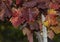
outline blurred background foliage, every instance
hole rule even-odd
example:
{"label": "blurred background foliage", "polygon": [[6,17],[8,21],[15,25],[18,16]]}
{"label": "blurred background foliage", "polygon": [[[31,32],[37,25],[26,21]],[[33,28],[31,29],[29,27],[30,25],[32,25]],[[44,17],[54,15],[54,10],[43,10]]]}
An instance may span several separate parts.
{"label": "blurred background foliage", "polygon": [[[0,42],[28,42],[27,37],[23,35],[22,31],[17,28],[14,28],[10,22],[4,21],[5,22],[0,21]],[[35,37],[35,34],[34,36],[34,42],[38,42],[37,41]]]}
{"label": "blurred background foliage", "polygon": [[[27,37],[23,35],[22,31],[17,28],[14,28],[10,22],[4,21],[5,22],[0,21],[0,42],[28,42]],[[58,35],[55,35],[54,40],[56,42],[60,42],[60,34],[56,34]],[[35,37],[35,33],[34,35],[34,42],[38,42],[37,41]]]}

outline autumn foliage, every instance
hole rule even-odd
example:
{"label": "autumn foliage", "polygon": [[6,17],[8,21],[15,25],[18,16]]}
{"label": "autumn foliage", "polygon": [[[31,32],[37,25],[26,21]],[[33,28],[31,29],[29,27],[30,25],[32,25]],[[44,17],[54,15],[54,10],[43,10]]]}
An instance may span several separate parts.
{"label": "autumn foliage", "polygon": [[[27,35],[29,42],[33,42],[33,37],[32,36],[34,31],[40,31],[42,27],[42,24],[45,25],[47,28],[52,29],[49,27],[55,26],[59,25],[60,26],[59,24],[60,22],[58,22],[57,17],[59,17],[60,13],[59,15],[60,9],[60,1],[58,0],[15,0],[15,2],[12,0],[1,0],[0,3],[0,21],[2,21],[6,20],[12,23],[12,25],[16,28],[20,26],[21,24],[23,27],[22,31],[25,32],[23,33]],[[44,19],[46,20],[42,23],[41,17],[42,13],[44,15],[46,19]],[[38,21],[39,21],[39,22],[38,23]],[[26,23],[26,24],[25,25],[25,23]],[[24,25],[26,26],[23,26]],[[54,27],[54,28],[55,28],[56,27]],[[53,31],[54,31],[54,30],[53,29]],[[55,31],[55,33],[56,33],[56,32]]]}

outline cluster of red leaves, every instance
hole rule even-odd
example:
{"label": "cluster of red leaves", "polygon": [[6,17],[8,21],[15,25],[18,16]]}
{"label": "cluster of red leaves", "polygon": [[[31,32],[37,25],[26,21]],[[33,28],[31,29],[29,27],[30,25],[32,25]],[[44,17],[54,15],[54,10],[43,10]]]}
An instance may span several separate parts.
{"label": "cluster of red leaves", "polygon": [[[22,4],[22,9],[23,7],[30,8],[30,13],[29,14],[32,13],[32,11],[31,8],[33,8],[33,7],[37,7],[38,10],[40,7],[41,9],[45,9],[45,8],[59,9],[60,8],[60,4],[59,3],[60,3],[60,1],[59,0],[55,0],[55,2],[50,2],[53,0],[50,1],[50,0],[23,0],[23,1],[22,0],[16,0],[16,5],[21,5]],[[1,10],[1,12],[0,13],[2,13],[1,17],[5,17],[6,16],[10,17],[11,14],[11,10],[10,10],[11,8],[10,7],[11,7],[13,0],[2,0],[0,1],[0,10]],[[4,10],[4,12],[2,12],[2,10]],[[29,9],[26,9],[26,10],[29,10]],[[5,14],[4,16],[2,15]],[[59,3],[58,2],[59,2]],[[10,9],[9,8],[10,8]],[[23,10],[24,10],[24,9]],[[26,13],[26,12],[25,12]],[[6,14],[5,13],[6,13]],[[38,13],[37,13],[38,14]],[[29,15],[30,16],[30,15]],[[31,16],[32,17],[32,16]],[[1,19],[2,19],[2,18]]]}
{"label": "cluster of red leaves", "polygon": [[2,1],[0,3],[0,20],[2,20],[2,21],[6,18],[10,18],[12,13],[12,12],[9,7],[7,3]]}
{"label": "cluster of red leaves", "polygon": [[29,9],[25,8],[21,8],[17,9],[13,8],[13,10],[12,8],[13,12],[12,16],[10,20],[14,27],[16,27],[20,25],[24,22],[26,21],[28,23],[34,22],[39,12],[37,8],[27,8]]}

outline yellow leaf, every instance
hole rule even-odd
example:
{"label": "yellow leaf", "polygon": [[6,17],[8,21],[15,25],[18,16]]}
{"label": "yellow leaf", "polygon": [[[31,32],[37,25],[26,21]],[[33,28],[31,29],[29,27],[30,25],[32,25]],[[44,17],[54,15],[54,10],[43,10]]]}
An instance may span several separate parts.
{"label": "yellow leaf", "polygon": [[48,21],[46,21],[42,24],[45,25],[47,27],[51,26],[50,25]]}
{"label": "yellow leaf", "polygon": [[48,12],[48,14],[56,15],[57,13],[58,12],[53,9],[50,9],[46,12]]}
{"label": "yellow leaf", "polygon": [[60,27],[58,26],[54,27],[51,27],[52,30],[57,34],[59,34],[60,32]]}

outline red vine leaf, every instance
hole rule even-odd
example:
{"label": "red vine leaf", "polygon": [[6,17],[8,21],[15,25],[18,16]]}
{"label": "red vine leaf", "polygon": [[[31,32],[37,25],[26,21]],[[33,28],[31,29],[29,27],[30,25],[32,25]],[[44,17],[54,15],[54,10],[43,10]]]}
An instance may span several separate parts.
{"label": "red vine leaf", "polygon": [[29,14],[29,18],[28,22],[34,22],[39,13],[39,10],[37,8],[33,8],[28,10]]}
{"label": "red vine leaf", "polygon": [[22,18],[20,17],[21,13],[20,11],[14,8],[13,11],[13,12],[12,16],[10,20],[14,27],[18,27],[20,24],[24,22],[24,18]]}
{"label": "red vine leaf", "polygon": [[59,9],[59,5],[56,3],[50,3],[49,6],[50,8],[55,9]]}

